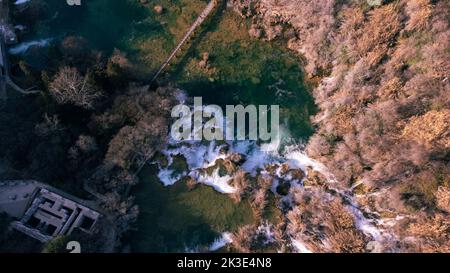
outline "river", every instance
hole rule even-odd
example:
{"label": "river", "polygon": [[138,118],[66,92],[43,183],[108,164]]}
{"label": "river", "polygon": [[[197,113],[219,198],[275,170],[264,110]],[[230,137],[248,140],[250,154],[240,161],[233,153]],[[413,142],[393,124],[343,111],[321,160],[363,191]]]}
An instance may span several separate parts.
{"label": "river", "polygon": [[[168,146],[157,163],[144,169],[140,175],[141,183],[132,191],[140,208],[137,230],[128,237],[133,252],[159,252],[194,251],[201,246],[210,246],[210,250],[216,250],[229,241],[229,234],[245,224],[256,224],[248,199],[237,203],[227,196],[223,187],[228,174],[221,174],[214,167],[215,161],[223,156],[219,150],[226,144],[230,152],[243,153],[247,159],[239,168],[255,177],[259,175],[264,166],[270,163],[287,163],[293,168],[301,168],[306,171],[307,166],[321,170],[322,166],[309,159],[302,151],[302,145],[314,131],[309,119],[316,111],[309,89],[304,80],[299,58],[287,50],[283,40],[268,42],[251,38],[248,34],[251,22],[238,16],[232,10],[225,10],[209,22],[207,28],[194,40],[194,46],[171,72],[168,81],[183,90],[188,97],[201,96],[204,103],[222,105],[231,104],[280,105],[281,111],[280,119],[283,130],[281,143],[259,144],[250,141],[238,143],[180,143]],[[38,23],[27,26],[27,18],[16,19],[28,29],[23,36],[23,42],[11,49],[10,53],[26,56],[26,52],[33,47],[42,47],[56,42],[69,35],[78,35],[87,39],[91,47],[108,53],[117,48],[126,53],[130,59],[141,67],[142,78],[150,78],[174,47],[205,6],[207,1],[177,0],[149,0],[145,8],[138,1],[126,0],[95,0],[83,1],[80,7],[69,6],[61,0],[48,0]],[[275,221],[282,214],[275,204],[275,192],[271,199],[267,221]],[[188,174],[196,177],[202,183],[192,189],[183,178]],[[209,54],[208,67],[199,67],[204,52]],[[165,7],[162,14],[155,13],[152,8],[157,4]],[[200,169],[210,168],[210,173],[200,174]],[[161,161],[166,161],[167,165],[161,166]]]}

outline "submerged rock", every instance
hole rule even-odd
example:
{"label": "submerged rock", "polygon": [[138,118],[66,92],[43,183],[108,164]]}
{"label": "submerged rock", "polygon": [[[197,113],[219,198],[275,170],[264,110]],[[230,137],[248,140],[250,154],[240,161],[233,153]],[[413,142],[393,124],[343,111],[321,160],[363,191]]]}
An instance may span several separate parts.
{"label": "submerged rock", "polygon": [[169,167],[169,169],[173,170],[173,173],[177,175],[179,175],[185,173],[189,170],[188,165],[186,159],[184,155],[176,155],[172,156],[172,162]]}

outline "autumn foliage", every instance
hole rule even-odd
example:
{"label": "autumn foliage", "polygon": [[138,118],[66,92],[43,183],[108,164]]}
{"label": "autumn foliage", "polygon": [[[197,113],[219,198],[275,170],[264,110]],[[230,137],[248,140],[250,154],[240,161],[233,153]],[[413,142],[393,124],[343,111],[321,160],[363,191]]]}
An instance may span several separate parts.
{"label": "autumn foliage", "polygon": [[[449,216],[446,210],[449,175],[449,150],[450,66],[450,52],[449,1],[413,0],[385,1],[350,1],[309,0],[289,1],[263,0],[258,2],[259,13],[254,15],[261,20],[266,29],[278,24],[288,24],[296,30],[297,36],[288,41],[288,47],[298,53],[305,62],[305,70],[310,77],[319,81],[312,91],[320,111],[313,120],[318,126],[317,132],[310,140],[307,149],[309,154],[327,166],[344,187],[348,188],[357,183],[363,183],[366,192],[376,192],[389,189],[388,198],[377,197],[374,201],[363,195],[359,200],[363,204],[370,202],[383,213],[409,215],[409,221],[418,222],[401,235],[406,237],[413,234],[426,234],[424,251],[448,251],[439,242],[448,237],[448,229],[443,228]],[[354,236],[331,236],[337,241]],[[417,220],[418,211],[426,211],[426,215]],[[441,230],[440,235],[432,230]]]}

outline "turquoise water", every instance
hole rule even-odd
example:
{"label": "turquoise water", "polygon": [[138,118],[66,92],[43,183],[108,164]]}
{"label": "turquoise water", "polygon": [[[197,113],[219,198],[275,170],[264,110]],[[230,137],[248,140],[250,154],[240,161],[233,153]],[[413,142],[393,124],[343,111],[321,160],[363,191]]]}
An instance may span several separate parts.
{"label": "turquoise water", "polygon": [[[221,105],[232,104],[280,105],[282,111],[281,116],[282,121],[293,139],[306,138],[314,132],[309,122],[309,116],[315,112],[313,101],[305,86],[299,59],[287,50],[283,42],[270,43],[251,39],[247,34],[249,22],[235,15],[230,11],[224,11],[208,22],[208,26],[194,41],[194,47],[186,53],[169,73],[169,80],[186,90],[190,95],[202,96],[205,103],[212,103]],[[150,79],[159,66],[165,59],[205,5],[206,1],[179,0],[175,1],[149,1],[149,6],[142,6],[139,1],[125,0],[85,0],[80,7],[69,6],[62,0],[48,0],[39,10],[39,20],[24,38],[28,41],[53,38],[56,42],[69,35],[83,36],[90,43],[91,47],[108,53],[117,48],[125,52],[132,61],[140,66],[139,71],[143,71],[142,79]],[[203,52],[209,52],[212,71],[205,72],[198,68],[199,58]],[[161,4],[166,8],[162,15],[155,14],[151,8],[157,4]]]}
{"label": "turquoise water", "polygon": [[[149,12],[141,7],[136,1],[117,0],[113,1],[103,0],[87,0],[83,1],[81,6],[68,6],[65,1],[57,0],[45,0],[43,6],[38,8],[38,13],[39,21],[31,26],[30,31],[25,40],[53,38],[60,39],[68,35],[74,35],[81,36],[87,39],[93,48],[106,51],[110,51],[116,47],[121,48],[126,48],[126,41],[134,35],[139,35],[139,32],[149,32],[154,25],[155,21],[150,21],[148,16]],[[148,19],[145,22],[138,24],[142,19]]]}
{"label": "turquoise water", "polygon": [[[176,68],[170,71],[169,80],[186,91],[192,96],[203,96],[204,103],[221,105],[232,104],[281,105],[281,122],[289,131],[288,136],[296,141],[305,140],[314,132],[308,118],[315,110],[312,98],[305,84],[299,59],[287,50],[283,41],[271,43],[251,39],[247,33],[250,22],[239,17],[230,11],[224,11],[211,21],[194,42],[195,46],[180,59]],[[71,7],[59,0],[48,0],[46,6],[39,14],[40,20],[24,38],[28,41],[51,38],[57,41],[68,35],[82,36],[87,39],[91,47],[109,53],[116,47],[127,53],[129,58],[140,67],[146,78],[150,78],[206,4],[206,1],[183,0],[171,0],[149,1],[148,7],[144,7],[136,0],[84,0],[81,7]],[[154,169],[144,169],[141,175],[142,182],[135,190],[136,201],[141,207],[136,232],[132,234],[130,239],[133,251],[146,252],[170,252],[183,250],[188,247],[210,243],[221,232],[235,229],[241,225],[254,222],[247,201],[235,204],[226,196],[204,186],[191,191],[183,183],[166,189],[158,183]],[[203,52],[209,52],[211,68],[207,71],[199,68],[198,63]],[[166,11],[161,15],[155,14],[151,8],[156,4],[162,4]]]}

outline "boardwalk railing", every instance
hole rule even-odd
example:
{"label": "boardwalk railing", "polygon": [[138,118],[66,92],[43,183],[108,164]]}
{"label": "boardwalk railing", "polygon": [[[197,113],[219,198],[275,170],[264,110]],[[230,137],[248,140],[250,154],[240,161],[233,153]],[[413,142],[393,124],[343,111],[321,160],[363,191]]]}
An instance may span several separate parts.
{"label": "boardwalk railing", "polygon": [[171,54],[161,66],[157,73],[156,73],[151,81],[153,83],[170,63],[184,44],[190,37],[194,32],[206,19],[218,4],[218,0],[211,0],[209,3],[200,15],[196,20],[191,26],[180,42],[178,44]]}

